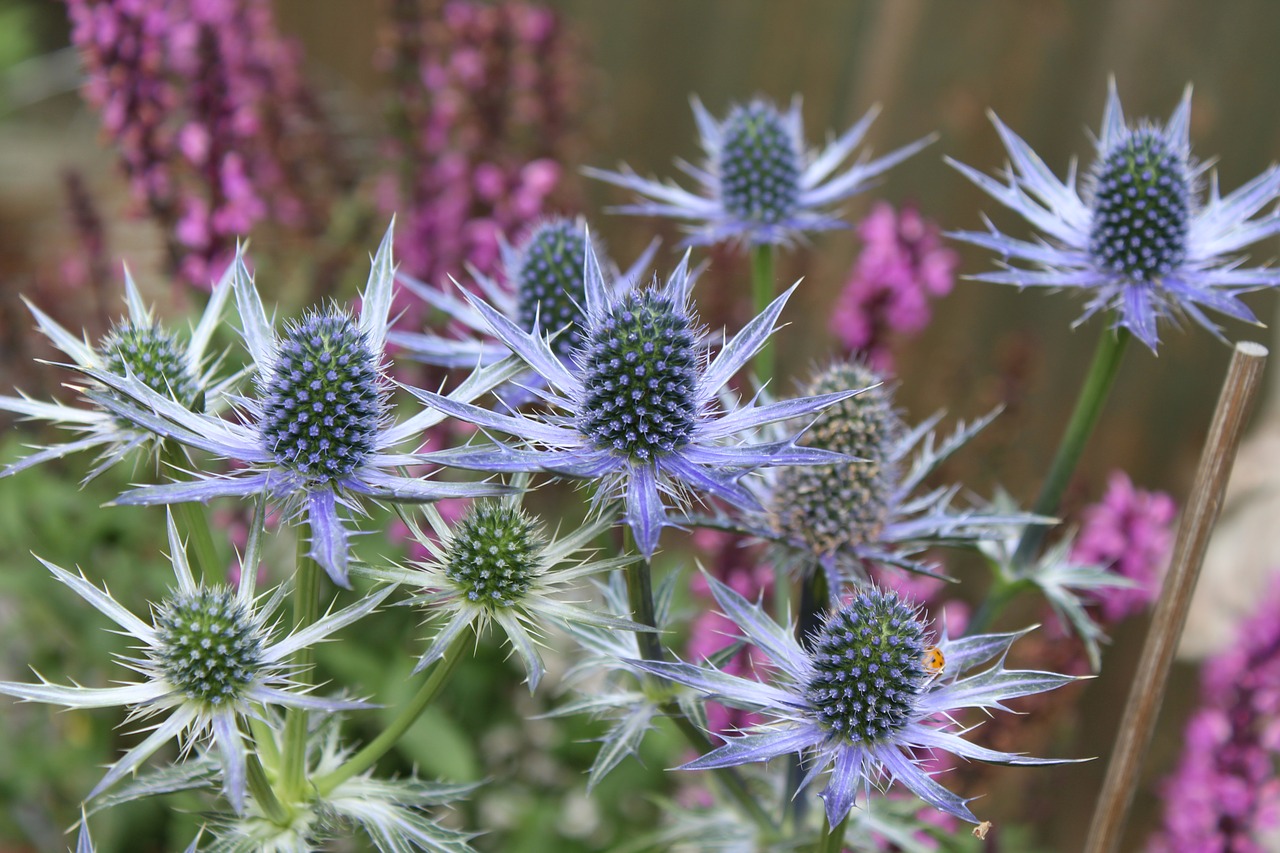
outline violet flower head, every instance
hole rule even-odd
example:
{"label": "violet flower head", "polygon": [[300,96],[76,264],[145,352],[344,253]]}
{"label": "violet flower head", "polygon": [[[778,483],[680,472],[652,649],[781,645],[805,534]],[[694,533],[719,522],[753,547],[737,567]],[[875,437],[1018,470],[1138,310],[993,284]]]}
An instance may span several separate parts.
{"label": "violet flower head", "polygon": [[993,198],[1027,219],[1044,235],[1035,242],[1006,235],[990,224],[987,232],[956,232],[950,236],[993,250],[1010,263],[1006,269],[974,276],[979,280],[1025,287],[1077,288],[1089,298],[1078,324],[1103,311],[1115,311],[1114,327],[1128,329],[1154,352],[1159,344],[1159,323],[1189,318],[1221,339],[1219,327],[1205,314],[1206,308],[1249,323],[1258,322],[1239,295],[1280,284],[1280,270],[1246,266],[1241,250],[1280,232],[1280,212],[1256,215],[1280,196],[1280,167],[1273,166],[1224,198],[1213,175],[1206,198],[1199,187],[1208,165],[1192,158],[1189,140],[1191,96],[1190,86],[1166,124],[1126,124],[1113,78],[1096,147],[1098,154],[1083,188],[1078,187],[1074,163],[1065,180],[1058,179],[1023,140],[992,114],[991,118],[1013,162],[1001,182],[961,163],[948,161]]}
{"label": "violet flower head", "polygon": [[[473,267],[472,274],[485,299],[511,321],[530,333],[538,322],[543,328],[560,332],[552,346],[563,360],[581,345],[585,295],[582,284],[589,236],[585,220],[553,216],[532,227],[514,246],[499,236],[502,278],[498,281]],[[477,364],[492,364],[510,354],[502,343],[490,339],[392,331],[388,336],[389,342],[400,347],[410,359],[448,367],[474,368]],[[488,337],[488,326],[483,317],[467,301],[402,273],[398,280],[408,289],[465,331]],[[624,273],[614,268],[597,240],[592,246],[614,285],[625,290],[635,287],[643,270],[648,269],[658,245],[656,239]]]}
{"label": "violet flower head", "polygon": [[768,340],[794,287],[778,298],[711,357],[688,302],[693,281],[688,253],[662,286],[629,291],[607,283],[596,253],[588,242],[585,275],[585,321],[581,345],[566,364],[538,325],[530,333],[477,297],[471,304],[489,323],[491,333],[539,374],[547,389],[541,395],[559,415],[527,416],[497,413],[421,391],[414,391],[425,403],[462,420],[520,438],[531,447],[470,447],[428,455],[435,462],[488,471],[547,471],[597,481],[596,502],[620,495],[624,498],[626,519],[644,556],[654,554],[662,527],[668,523],[665,495],[681,499],[689,493],[711,495],[746,509],[761,509],[757,500],[737,482],[747,472],[767,466],[817,464],[841,457],[829,451],[797,446],[794,435],[768,444],[729,444],[741,435],[769,423],[812,415],[826,406],[857,393],[855,389],[761,406],[749,403],[724,413],[717,408],[719,391]]}
{"label": "violet flower head", "polygon": [[952,289],[959,254],[941,244],[939,228],[913,207],[906,206],[896,211],[890,203],[881,201],[876,203],[869,215],[858,224],[858,233],[864,245],[836,305],[829,326],[846,349],[882,370],[892,369],[892,356],[888,348],[888,340],[893,334],[913,335],[921,331],[931,319],[930,299],[947,295]]}
{"label": "violet flower head", "polygon": [[1236,644],[1202,666],[1202,705],[1187,724],[1182,762],[1163,786],[1162,796],[1165,806],[1163,825],[1148,844],[1148,853],[1200,853],[1204,851],[1231,851],[1235,853],[1265,853],[1273,848],[1262,837],[1280,831],[1280,782],[1276,770],[1280,747],[1280,584],[1275,582],[1253,617],[1244,624]]}
{"label": "violet flower head", "polygon": [[1108,489],[1101,502],[1087,507],[1083,512],[1083,522],[1070,554],[1073,563],[1104,567],[1135,582],[1131,587],[1100,588],[1094,593],[1105,623],[1115,623],[1142,610],[1154,601],[1159,591],[1160,579],[1172,546],[1176,506],[1169,494],[1136,489],[1125,472],[1115,471],[1109,476]]}
{"label": "violet flower head", "polygon": [[800,100],[797,96],[785,112],[763,98],[732,106],[722,122],[712,117],[696,96],[691,102],[706,160],[700,168],[678,160],[678,166],[698,182],[700,193],[691,192],[672,182],[641,178],[627,166],[618,172],[589,168],[583,174],[634,191],[641,197],[638,202],[616,208],[621,213],[670,217],[687,223],[688,245],[736,242],[746,246],[793,243],[804,232],[843,228],[847,223],[833,215],[832,207],[865,190],[884,172],[929,144],[933,137],[924,138],[874,160],[862,158],[841,171],[840,167],[860,145],[879,109],[872,109],[846,132],[819,151],[807,152],[804,143]]}
{"label": "violet flower head", "polygon": [[[423,503],[445,498],[503,494],[506,488],[486,483],[450,483],[403,476],[396,469],[420,462],[419,456],[396,449],[446,418],[442,411],[424,410],[396,424],[392,417],[391,389],[384,352],[393,287],[392,232],[389,227],[374,259],[358,317],[335,305],[319,306],[275,333],[242,256],[235,260],[235,288],[245,342],[256,368],[258,395],[241,401],[242,419],[232,422],[189,411],[158,394],[131,375],[123,378],[89,370],[89,374],[125,398],[91,394],[91,398],[137,426],[246,466],[228,475],[201,473],[193,480],[132,489],[116,500],[123,505],[145,505],[208,500],[216,497],[266,495],[285,504],[293,517],[305,516],[310,527],[311,555],[339,586],[347,586],[348,534],[340,508],[358,510],[362,499]],[[452,393],[469,401],[509,379],[520,364],[515,358],[478,370]]]}
{"label": "violet flower head", "polygon": [[[800,753],[807,765],[802,789],[831,767],[822,796],[829,825],[836,826],[848,815],[858,797],[898,782],[935,808],[975,824],[979,822],[962,798],[943,787],[919,764],[918,753],[931,750],[991,763],[1029,765],[1063,763],[984,748],[969,742],[949,714],[967,708],[1002,709],[1007,699],[1044,692],[1071,682],[1072,677],[1046,672],[1005,670],[1003,661],[1008,648],[1022,634],[978,635],[956,640],[933,636],[919,609],[890,591],[873,588],[857,593],[811,637],[812,651],[802,648],[790,626],[782,626],[726,585],[708,579],[721,610],[740,628],[746,639],[765,651],[777,672],[772,684],[736,676],[708,664],[632,661],[634,667],[690,687],[725,704],[765,714],[772,722],[750,729],[690,763],[683,769],[716,769]],[[925,665],[925,650],[937,651],[945,662],[940,672]],[[998,662],[978,674],[965,674],[993,658]]]}

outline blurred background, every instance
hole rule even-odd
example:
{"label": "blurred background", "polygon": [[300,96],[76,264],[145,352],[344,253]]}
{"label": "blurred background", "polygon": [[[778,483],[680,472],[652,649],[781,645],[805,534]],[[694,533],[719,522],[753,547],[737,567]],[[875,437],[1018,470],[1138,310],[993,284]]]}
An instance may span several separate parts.
{"label": "blurred background", "polygon": [[[392,211],[398,212],[397,249],[405,268],[431,281],[492,259],[492,234],[516,232],[545,212],[585,213],[624,267],[656,233],[665,238],[658,268],[669,269],[680,234],[666,222],[603,215],[626,195],[580,177],[583,165],[675,176],[672,158],[700,159],[688,97],[696,93],[715,115],[758,93],[781,102],[802,94],[807,137],[814,145],[881,104],[868,143],[882,153],[934,132],[939,140],[844,207],[850,224],[865,218],[878,200],[913,207],[944,230],[981,228],[983,212],[1008,234],[1028,231],[942,161],[944,154],[990,173],[1004,167],[1004,154],[986,113],[993,110],[1061,175],[1075,156],[1088,165],[1110,74],[1115,76],[1127,116],[1166,119],[1189,83],[1194,86],[1191,135],[1196,157],[1214,161],[1225,192],[1254,176],[1280,153],[1280,6],[1268,0],[1215,5],[1189,0],[995,0],[973,3],[722,0],[546,1],[551,16],[507,19],[501,66],[485,59],[494,23],[449,13],[442,2],[307,0],[228,4],[189,0],[195,21],[217,23],[221,5],[246,7],[241,79],[205,64],[227,48],[202,25],[173,34],[188,85],[140,86],[125,104],[82,89],[85,54],[71,47],[70,12],[100,3],[0,0],[0,393],[17,386],[39,398],[54,394],[66,376],[31,362],[54,355],[35,335],[22,295],[96,339],[119,312],[122,259],[166,316],[195,305],[239,233],[251,237],[263,292],[286,306],[353,294],[367,272],[366,258]],[[916,420],[940,408],[969,419],[1003,403],[1005,414],[946,473],[984,496],[999,484],[1029,503],[1058,440],[1099,332],[1098,321],[1073,330],[1081,300],[958,280],[922,333],[890,339],[903,408]],[[70,463],[0,482],[0,677],[17,678],[31,659],[64,661],[77,654],[77,636],[28,549],[67,565],[94,561],[146,586],[145,569],[129,556],[154,540],[154,532],[97,505],[128,477],[95,484],[89,502],[75,490],[83,470]],[[1068,497],[1068,513],[1100,497],[1113,469],[1183,504],[1231,350],[1194,326],[1164,330],[1159,357],[1134,345]],[[1035,821],[1034,849],[1079,850],[1147,621],[1141,617],[1116,628],[1102,677],[1074,692],[1073,736],[1045,742],[1099,762],[994,776],[983,805],[998,821]],[[6,704],[0,714],[0,850],[54,849],[87,777],[48,781],[50,765],[107,761],[112,722]],[[1189,629],[1189,654],[1218,652],[1280,559],[1271,496],[1280,477],[1279,420],[1270,396],[1255,418],[1246,489],[1236,488]],[[780,279],[805,278],[779,340],[782,376],[800,377],[838,344],[827,323],[864,242],[852,227],[781,254]],[[576,801],[490,804],[484,820],[525,828],[503,850],[595,849],[613,840],[582,815],[600,807]],[[1183,724],[1198,695],[1195,660],[1179,664],[1124,849],[1140,849],[1159,819],[1159,783],[1178,761]],[[749,270],[745,256],[718,250],[699,298],[706,320],[734,325],[748,312]],[[475,68],[434,77],[413,58],[456,43],[476,45]],[[192,110],[223,122],[227,139],[169,130],[170,110]],[[490,749],[524,749],[512,718],[495,721]],[[992,267],[986,253],[954,243],[960,276]],[[34,438],[1,414],[6,462]],[[1226,321],[1226,338],[1271,343],[1271,331]],[[127,37],[98,37],[97,58],[125,56]],[[569,737],[556,758],[571,767],[592,749]],[[244,153],[237,169],[213,168],[218,144]],[[613,789],[614,808],[634,817],[649,807]],[[1273,293],[1246,300],[1264,320],[1278,312]],[[530,838],[572,836],[583,825],[576,847],[538,846]],[[662,777],[659,758],[638,772],[637,790]],[[1268,260],[1276,245],[1257,246],[1254,260]],[[471,180],[459,198],[448,187]]]}

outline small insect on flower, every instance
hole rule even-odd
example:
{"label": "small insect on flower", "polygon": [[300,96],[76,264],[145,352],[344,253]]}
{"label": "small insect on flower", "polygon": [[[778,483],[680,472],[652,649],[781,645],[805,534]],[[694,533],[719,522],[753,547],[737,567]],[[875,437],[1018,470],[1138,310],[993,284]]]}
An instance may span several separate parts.
{"label": "small insect on flower", "polygon": [[[632,661],[633,667],[693,688],[720,703],[769,715],[774,721],[750,729],[685,766],[689,769],[715,769],[799,753],[809,766],[802,785],[809,785],[827,766],[832,768],[822,794],[829,826],[837,826],[848,814],[859,795],[898,782],[936,808],[974,824],[980,823],[963,798],[942,787],[918,762],[920,753],[933,750],[991,763],[1023,765],[1060,763],[981,747],[966,740],[951,713],[968,708],[1003,709],[1005,700],[1050,690],[1074,681],[1072,677],[1048,672],[1005,670],[1003,661],[1008,648],[1021,634],[977,635],[957,640],[932,637],[932,630],[920,609],[891,590],[863,589],[837,611],[808,639],[812,650],[801,647],[793,631],[774,622],[758,604],[754,604],[710,576],[707,580],[724,615],[737,624],[747,640],[767,654],[777,674],[774,684],[736,676],[715,667],[678,662]],[[931,671],[932,650],[948,664],[951,672]],[[976,675],[966,672],[994,658],[998,662]]]}
{"label": "small insect on flower", "polygon": [[679,165],[701,185],[701,194],[692,193],[673,183],[641,178],[626,166],[619,172],[587,168],[584,174],[639,193],[643,200],[614,209],[621,213],[672,217],[689,222],[687,244],[710,244],[733,241],[746,245],[790,244],[803,232],[847,227],[845,222],[832,215],[831,206],[864,191],[876,177],[930,143],[933,137],[924,138],[874,160],[862,158],[837,175],[838,167],[857,149],[879,110],[873,109],[847,131],[820,151],[806,152],[798,96],[785,112],[761,97],[732,107],[723,121],[716,121],[695,96],[691,102],[706,158],[701,169],[680,161]]}
{"label": "small insect on flower", "polygon": [[940,647],[936,645],[931,645],[925,649],[922,659],[922,663],[927,674],[931,677],[936,677],[944,671],[946,662],[945,655]]}
{"label": "small insect on flower", "polygon": [[[119,759],[89,795],[90,800],[128,775],[169,741],[177,738],[184,744],[184,757],[197,742],[212,742],[221,757],[223,791],[237,812],[242,811],[246,794],[246,748],[240,728],[247,717],[260,717],[262,706],[284,706],[327,712],[368,707],[364,702],[317,698],[291,680],[298,672],[290,661],[294,651],[317,642],[373,611],[392,592],[390,587],[320,619],[306,629],[277,638],[272,612],[282,596],[274,595],[261,607],[248,582],[233,588],[196,582],[185,559],[185,548],[170,516],[167,524],[170,554],[177,586],[165,600],[153,607],[151,623],[141,620],[81,574],[73,574],[42,560],[53,575],[109,618],[140,644],[141,654],[121,658],[124,665],[141,675],[143,680],[106,688],[64,687],[42,681],[38,684],[0,682],[0,694],[75,708],[128,707],[130,720],[148,718],[169,711],[169,718],[149,729],[148,736]],[[245,571],[250,577],[256,569],[256,558]]]}

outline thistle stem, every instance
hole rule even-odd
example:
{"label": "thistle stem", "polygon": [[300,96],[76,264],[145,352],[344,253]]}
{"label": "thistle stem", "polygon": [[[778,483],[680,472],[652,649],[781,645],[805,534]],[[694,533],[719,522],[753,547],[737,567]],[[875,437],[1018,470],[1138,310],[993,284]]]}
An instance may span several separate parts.
{"label": "thistle stem", "polygon": [[[653,598],[650,561],[646,558],[630,562],[626,568],[628,598],[635,622],[657,629],[656,612]],[[763,830],[772,833],[777,832],[777,825],[764,810],[739,774],[732,768],[722,768],[712,775],[726,791]],[[661,703],[660,710],[671,719],[689,744],[701,755],[713,748],[711,742],[687,716],[675,701]],[[663,661],[665,656],[659,633],[659,631],[635,632],[642,657],[646,660]],[[625,527],[625,547],[628,552],[636,550],[633,532]]]}
{"label": "thistle stem", "polygon": [[[187,537],[186,550],[189,563],[193,564],[200,577],[207,581],[225,582],[226,564],[219,561],[206,514],[206,506],[197,502],[183,502],[170,505],[179,528]],[[173,442],[166,440],[162,458],[169,467],[180,468],[183,461],[181,453]]]}
{"label": "thistle stem", "polygon": [[[1113,329],[1108,325],[1100,337],[1084,384],[1032,513],[1052,517],[1059,509],[1062,497],[1109,395],[1131,333],[1125,328]],[[1048,525],[1036,524],[1025,527],[1012,560],[1015,571],[1022,569],[1033,563],[1049,531]]]}
{"label": "thistle stem", "polygon": [[246,780],[248,789],[254,800],[268,819],[279,826],[287,826],[291,820],[290,812],[280,802],[271,786],[258,756],[255,752],[249,751],[246,761]]}
{"label": "thistle stem", "polygon": [[817,853],[840,853],[843,849],[843,841],[848,820],[847,816],[834,827],[831,826],[824,821],[824,831],[815,849]]}
{"label": "thistle stem", "polygon": [[[796,638],[806,651],[812,651],[812,640],[824,620],[829,602],[829,593],[825,572],[819,564],[811,563],[805,567],[804,578],[801,582],[799,609],[796,625]],[[798,825],[804,822],[806,801],[796,795],[805,774],[802,755],[798,753],[788,758],[788,771],[786,789],[792,795],[784,804],[784,810],[790,808]]]}
{"label": "thistle stem", "polygon": [[[629,604],[635,621],[655,630],[635,633],[642,656],[645,660],[660,661],[664,659],[663,647],[657,631],[656,614],[652,590],[651,565],[647,558],[634,560],[625,567]],[[635,548],[634,538],[628,526],[626,536],[626,546],[629,552]]]}
{"label": "thistle stem", "polygon": [[[775,267],[774,248],[772,244],[765,243],[753,246],[751,252],[753,302],[756,315],[762,313],[772,301],[775,295]],[[761,386],[767,385],[773,378],[775,363],[774,341],[771,337],[755,356],[754,365],[757,380]]]}
{"label": "thistle stem", "polygon": [[327,796],[341,783],[370,768],[384,755],[392,749],[417,720],[423,712],[435,699],[448,682],[462,657],[463,641],[469,632],[465,632],[446,649],[443,656],[429,671],[422,674],[424,681],[418,690],[397,714],[393,721],[376,737],[334,771],[315,780],[315,787],[320,796]]}
{"label": "thistle stem", "polygon": [[[305,763],[308,728],[308,712],[302,708],[291,707],[286,712],[280,785],[281,792],[287,801],[294,802],[302,798],[304,791]],[[319,609],[319,583],[320,567],[308,554],[310,531],[309,524],[299,527],[298,553],[293,596],[293,607],[295,630],[305,629],[315,623]],[[314,683],[314,647],[308,643],[295,652],[291,664],[294,669],[293,682],[302,689]]]}
{"label": "thistle stem", "polygon": [[971,636],[986,633],[999,614],[1023,589],[1030,588],[1032,584],[1022,579],[1011,579],[998,574],[991,587],[968,623],[965,633]]}

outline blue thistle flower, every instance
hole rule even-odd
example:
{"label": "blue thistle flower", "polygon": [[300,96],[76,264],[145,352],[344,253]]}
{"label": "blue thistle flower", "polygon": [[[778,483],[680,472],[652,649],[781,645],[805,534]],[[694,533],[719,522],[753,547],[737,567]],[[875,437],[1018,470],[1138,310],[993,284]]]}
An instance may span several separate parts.
{"label": "blue thistle flower", "polygon": [[847,227],[843,221],[831,215],[830,207],[869,188],[872,180],[930,143],[933,137],[924,138],[874,160],[861,159],[837,175],[837,168],[856,150],[879,111],[874,108],[851,128],[819,152],[805,152],[799,96],[793,99],[790,109],[784,112],[762,98],[732,107],[724,120],[717,123],[695,96],[691,101],[706,158],[702,169],[678,160],[677,165],[700,183],[702,194],[692,193],[673,183],[641,178],[625,166],[618,172],[589,168],[583,170],[586,175],[635,191],[645,200],[614,209],[618,212],[671,217],[689,222],[687,244],[712,244],[733,240],[746,245],[791,244],[801,232]]}
{"label": "blue thistle flower", "polygon": [[[925,479],[996,417],[995,412],[967,424],[961,422],[950,437],[937,441],[934,429],[941,417],[940,413],[913,427],[906,426],[893,406],[892,391],[885,377],[860,362],[837,362],[818,372],[805,389],[807,395],[824,396],[847,389],[868,389],[820,412],[802,440],[808,445],[842,455],[832,464],[772,469],[744,484],[764,509],[731,517],[699,518],[700,523],[745,532],[773,544],[772,559],[803,574],[819,566],[826,572],[831,595],[838,600],[848,585],[865,583],[867,563],[878,563],[927,574],[937,574],[937,566],[921,554],[937,545],[977,544],[1042,519],[1002,507],[953,506],[959,485],[920,490]],[[761,436],[766,443],[779,440],[785,429]]]}
{"label": "blue thistle flower", "polygon": [[[420,456],[395,451],[397,446],[419,439],[423,431],[445,419],[441,411],[427,410],[394,424],[384,352],[393,285],[392,232],[389,228],[376,254],[358,318],[335,306],[314,309],[275,334],[241,254],[234,261],[234,284],[245,340],[256,369],[258,397],[240,401],[243,416],[238,424],[191,411],[162,396],[132,374],[122,378],[98,371],[85,371],[111,389],[111,393],[89,396],[118,416],[146,430],[247,466],[229,475],[199,474],[195,480],[132,489],[116,499],[118,504],[143,505],[209,500],[215,497],[264,494],[286,503],[296,516],[305,512],[311,531],[311,555],[337,584],[347,586],[348,534],[338,508],[359,509],[359,497],[412,503],[506,493],[506,488],[482,483],[448,483],[408,477],[386,470],[419,463]],[[521,365],[511,357],[476,372],[453,393],[468,401],[510,379]]]}
{"label": "blue thistle flower", "polygon": [[[1028,765],[1063,763],[984,748],[966,741],[949,714],[966,708],[1003,709],[1005,700],[1047,691],[1074,681],[1073,677],[1046,672],[1005,670],[1002,657],[1021,634],[979,635],[956,640],[932,635],[919,609],[888,590],[870,589],[859,593],[830,617],[811,638],[813,651],[804,650],[789,627],[779,626],[764,611],[710,576],[707,580],[724,615],[735,622],[748,640],[765,652],[776,669],[777,681],[771,684],[731,675],[711,666],[677,662],[631,661],[634,667],[690,687],[723,703],[772,716],[775,722],[751,729],[683,767],[687,769],[711,769],[767,760],[784,755],[800,753],[809,764],[802,789],[827,768],[832,768],[822,795],[829,824],[834,827],[848,815],[859,793],[898,782],[934,807],[971,823],[979,823],[964,799],[938,784],[918,763],[917,753],[939,750],[990,763]],[[946,663],[940,674],[923,664],[924,651],[935,647]],[[999,662],[978,674],[964,674],[995,657]]]}
{"label": "blue thistle flower", "polygon": [[127,776],[169,741],[179,737],[187,747],[200,741],[214,744],[221,759],[224,792],[238,813],[243,810],[246,793],[246,748],[239,728],[246,716],[260,717],[264,706],[294,707],[327,712],[368,707],[366,703],[313,697],[290,680],[297,673],[290,656],[373,611],[391,593],[391,587],[321,619],[306,629],[276,638],[271,615],[281,598],[278,593],[262,607],[247,582],[234,589],[197,583],[186,561],[184,546],[170,517],[168,521],[169,550],[177,583],[170,597],[153,608],[152,623],[144,622],[80,574],[73,574],[42,560],[52,574],[139,642],[143,657],[125,657],[122,662],[143,677],[141,681],[105,688],[54,685],[42,679],[40,684],[0,682],[0,693],[27,701],[43,702],[76,708],[129,707],[132,718],[146,718],[168,711],[170,715],[117,761],[89,795],[89,800]]}
{"label": "blue thistle flower", "polygon": [[483,428],[504,431],[537,447],[464,448],[429,455],[435,462],[490,471],[548,471],[602,482],[597,500],[623,494],[626,517],[642,554],[652,556],[667,518],[662,493],[674,495],[682,488],[713,495],[745,509],[761,509],[755,498],[737,482],[744,473],[763,466],[825,463],[840,457],[828,451],[797,446],[792,436],[767,445],[724,445],[725,441],[769,423],[808,415],[857,392],[851,391],[760,406],[751,404],[723,413],[716,410],[717,393],[768,339],[793,288],[774,301],[709,360],[707,346],[688,305],[692,281],[688,253],[662,286],[636,291],[607,287],[596,253],[588,244],[585,278],[585,326],[580,347],[565,364],[538,327],[528,332],[478,298],[471,303],[490,326],[492,333],[539,374],[549,387],[543,398],[565,414],[534,416],[500,414],[423,391],[412,391],[427,404]]}
{"label": "blue thistle flower", "polygon": [[[531,332],[537,324],[553,331],[562,330],[553,343],[553,349],[564,360],[580,345],[584,306],[583,273],[589,236],[584,220],[554,216],[536,226],[514,246],[499,240],[503,281],[497,281],[473,269],[469,270],[485,299],[520,328]],[[402,348],[409,358],[446,367],[466,368],[495,363],[510,354],[501,343],[491,340],[391,331],[387,341]],[[413,293],[454,322],[478,336],[488,336],[488,326],[483,317],[464,300],[403,274],[397,278]],[[656,252],[658,241],[653,241],[629,269],[620,273],[605,259],[601,262],[618,288],[632,289]],[[603,251],[596,245],[597,257],[603,257]]]}
{"label": "blue thistle flower", "polygon": [[1012,160],[1005,184],[955,160],[950,163],[987,193],[1031,222],[1045,236],[1033,242],[1008,236],[989,224],[989,232],[956,232],[950,236],[997,251],[1005,259],[1029,264],[974,276],[979,280],[1027,287],[1082,288],[1089,296],[1078,326],[1100,311],[1115,310],[1115,327],[1128,329],[1154,352],[1159,345],[1158,323],[1188,317],[1221,339],[1220,329],[1203,311],[1209,309],[1246,322],[1259,322],[1239,297],[1243,293],[1280,284],[1280,270],[1245,266],[1239,250],[1280,233],[1280,214],[1255,215],[1280,195],[1280,168],[1273,166],[1223,199],[1213,176],[1206,199],[1197,184],[1207,166],[1192,159],[1188,135],[1191,100],[1190,86],[1164,127],[1146,122],[1127,127],[1113,78],[1096,147],[1096,161],[1083,188],[1078,188],[1074,163],[1064,182],[1053,175],[1027,143],[992,114],[991,118]]}
{"label": "blue thistle flower", "polygon": [[[219,359],[210,360],[206,353],[231,291],[231,266],[213,288],[201,318],[185,342],[157,321],[152,310],[143,301],[127,265],[124,269],[127,316],[117,321],[96,347],[75,336],[34,305],[27,303],[42,333],[81,370],[95,370],[118,377],[134,376],[156,393],[191,411],[218,413],[227,407],[229,392],[239,375],[215,379]],[[83,450],[101,449],[101,459],[85,478],[91,480],[138,448],[160,449],[160,437],[99,405],[88,408],[0,395],[0,409],[84,432],[82,438],[45,448],[1,469],[0,477],[9,476],[39,464]]]}

